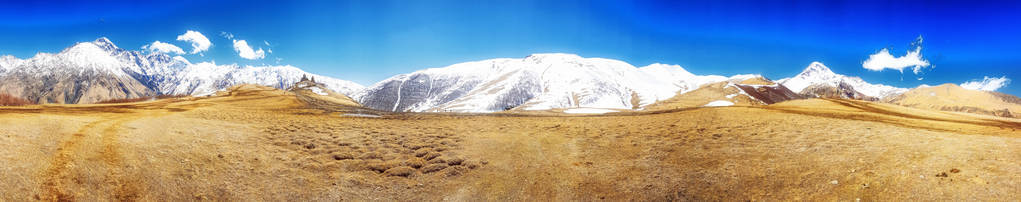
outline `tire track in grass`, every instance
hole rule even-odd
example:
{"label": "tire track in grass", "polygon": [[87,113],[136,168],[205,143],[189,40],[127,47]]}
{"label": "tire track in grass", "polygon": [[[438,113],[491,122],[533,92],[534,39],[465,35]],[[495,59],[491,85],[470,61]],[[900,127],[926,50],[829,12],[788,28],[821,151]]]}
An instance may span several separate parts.
{"label": "tire track in grass", "polygon": [[[113,199],[120,201],[136,201],[139,197],[141,192],[139,179],[134,179],[127,176],[125,172],[124,157],[121,152],[121,147],[119,143],[119,129],[123,123],[146,116],[160,116],[168,114],[169,109],[127,114],[113,114],[120,117],[99,116],[100,120],[89,123],[80,128],[74,133],[60,142],[47,168],[42,174],[44,180],[41,184],[41,193],[35,198],[45,201],[76,201],[75,194],[70,192],[67,185],[77,180],[72,177],[70,170],[77,169],[73,161],[77,158],[82,158],[86,156],[94,156],[96,152],[107,168],[106,180]],[[102,144],[102,148],[98,148],[78,152],[82,148],[81,143],[90,138],[98,138]],[[106,190],[91,190],[89,191],[101,192]],[[105,124],[110,124],[105,127],[99,127]],[[96,130],[102,128],[101,132]]]}
{"label": "tire track in grass", "polygon": [[38,197],[40,200],[53,201],[74,201],[74,195],[68,193],[64,186],[66,181],[71,180],[69,175],[68,170],[74,166],[71,162],[76,155],[74,150],[78,149],[83,139],[87,136],[85,132],[90,129],[94,128],[98,124],[108,121],[107,119],[93,122],[87,124],[61,142],[55,152],[54,156],[50,161],[48,169],[43,172],[44,181],[41,188],[42,196]]}
{"label": "tire track in grass", "polygon": [[136,201],[139,197],[139,187],[141,187],[136,179],[134,180],[125,177],[125,167],[120,145],[118,142],[119,140],[118,128],[125,122],[129,120],[135,120],[130,117],[126,117],[115,121],[109,126],[102,131],[101,140],[103,148],[100,152],[102,158],[107,167],[107,181],[113,188],[113,196],[118,201]]}

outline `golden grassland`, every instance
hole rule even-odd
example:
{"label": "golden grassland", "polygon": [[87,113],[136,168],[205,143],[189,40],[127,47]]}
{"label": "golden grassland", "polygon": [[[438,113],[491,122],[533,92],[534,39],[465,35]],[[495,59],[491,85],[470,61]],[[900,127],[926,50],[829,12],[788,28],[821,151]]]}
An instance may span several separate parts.
{"label": "golden grassland", "polygon": [[630,112],[591,116],[520,115],[422,114],[383,113],[294,93],[253,86],[242,86],[216,97],[166,99],[136,103],[81,105],[41,105],[0,108],[0,201],[53,200],[80,201],[113,200],[129,201],[394,200],[409,201],[464,200],[540,200],[544,201],[643,200],[976,200],[1008,200],[1021,198],[1021,123],[1017,119],[923,110],[860,101],[811,99],[759,106],[672,109],[649,112]]}
{"label": "golden grassland", "polygon": [[966,89],[954,84],[944,84],[939,86],[923,87],[913,89],[901,95],[889,98],[888,102],[916,108],[937,110],[956,111],[1016,118],[1021,116],[1013,114],[1021,111],[1021,100],[1015,96],[999,93],[986,91]]}

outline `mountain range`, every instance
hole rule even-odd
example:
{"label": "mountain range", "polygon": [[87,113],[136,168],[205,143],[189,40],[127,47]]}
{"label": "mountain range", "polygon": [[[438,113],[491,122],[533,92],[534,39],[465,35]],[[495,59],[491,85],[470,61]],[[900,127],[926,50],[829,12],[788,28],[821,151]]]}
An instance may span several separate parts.
{"label": "mountain range", "polygon": [[798,75],[773,81],[759,75],[696,75],[677,65],[655,64],[639,67],[617,60],[601,58],[585,58],[577,55],[557,53],[533,54],[523,58],[502,58],[460,63],[440,68],[432,68],[394,76],[367,87],[348,81],[312,74],[292,66],[260,66],[218,65],[212,62],[192,63],[180,56],[121,49],[105,37],[94,41],[77,43],[57,53],[40,53],[28,59],[21,59],[11,56],[0,56],[0,93],[38,103],[94,103],[106,100],[167,95],[207,95],[237,84],[256,84],[285,89],[290,88],[307,76],[315,79],[314,83],[327,90],[348,96],[358,105],[382,111],[405,112],[472,112],[596,110],[600,113],[618,111],[710,106],[749,105],[766,105],[793,99],[814,98],[854,99],[890,103],[931,109],[979,113],[1009,117],[1021,109],[1021,102],[1014,96],[992,92],[963,89],[954,85],[908,89],[866,82],[860,78],[837,74],[820,62],[812,62]]}
{"label": "mountain range", "polygon": [[564,108],[580,108],[637,109],[697,88],[703,84],[725,80],[723,76],[697,76],[676,65],[655,64],[638,68],[622,61],[599,58],[585,58],[569,54],[535,54],[519,59],[507,58],[461,63],[441,68],[433,68],[395,76],[368,87],[352,96],[365,106],[376,109],[390,111],[435,112],[492,112],[516,109],[523,110],[544,110]]}
{"label": "mountain range", "polygon": [[218,65],[210,62],[192,63],[180,56],[172,56],[161,53],[146,53],[139,51],[131,51],[119,48],[107,38],[100,38],[94,41],[78,43],[55,54],[47,53],[40,53],[31,58],[21,59],[9,55],[0,57],[0,93],[13,95],[38,103],[93,103],[111,99],[134,98],[161,95],[206,95],[236,84],[251,83],[283,88],[291,87],[303,74],[316,77],[318,81],[335,91],[350,94],[364,87],[355,83],[308,73],[292,66],[267,66],[259,67],[231,65]]}

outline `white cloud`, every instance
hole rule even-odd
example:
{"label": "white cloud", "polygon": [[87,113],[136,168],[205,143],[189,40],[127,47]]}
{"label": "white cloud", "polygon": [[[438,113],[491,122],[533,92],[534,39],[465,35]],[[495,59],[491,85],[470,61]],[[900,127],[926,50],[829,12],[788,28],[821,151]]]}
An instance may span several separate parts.
{"label": "white cloud", "polygon": [[221,32],[220,35],[221,36],[225,38],[233,40],[234,39],[234,35],[232,33],[226,32]]}
{"label": "white cloud", "polygon": [[151,44],[143,46],[142,49],[145,49],[151,52],[165,53],[184,54],[185,52],[179,47],[172,44],[160,42],[161,41],[156,41]]}
{"label": "white cloud", "polygon": [[870,55],[868,59],[862,64],[863,68],[874,71],[881,71],[885,69],[894,69],[903,72],[903,68],[912,67],[914,73],[916,74],[920,73],[921,68],[929,66],[929,62],[920,55],[921,47],[916,47],[915,51],[909,51],[906,55],[899,57],[895,57],[889,53],[888,49],[882,49],[877,53]]}
{"label": "white cloud", "polygon": [[176,40],[191,42],[193,50],[189,53],[194,54],[202,52],[207,51],[212,44],[209,39],[202,34],[196,31],[191,30],[187,30],[184,34],[178,36]]}
{"label": "white cloud", "polygon": [[1000,78],[993,77],[989,77],[985,76],[982,80],[977,80],[977,79],[960,84],[960,86],[967,89],[976,90],[990,91],[994,91],[1009,84],[1011,80],[1005,77],[998,77]]}
{"label": "white cloud", "polygon": [[868,59],[862,63],[863,68],[873,71],[881,71],[885,69],[893,69],[902,72],[904,68],[912,67],[913,73],[917,74],[921,73],[921,69],[929,66],[930,65],[929,61],[923,58],[921,54],[922,47],[921,44],[924,39],[920,36],[911,44],[914,50],[909,50],[905,55],[898,57],[891,55],[888,49],[885,48],[874,54],[870,55]]}
{"label": "white cloud", "polygon": [[234,40],[233,43],[234,48],[238,53],[240,57],[251,60],[260,59],[265,58],[265,51],[262,49],[255,50],[251,47],[248,44],[245,40]]}

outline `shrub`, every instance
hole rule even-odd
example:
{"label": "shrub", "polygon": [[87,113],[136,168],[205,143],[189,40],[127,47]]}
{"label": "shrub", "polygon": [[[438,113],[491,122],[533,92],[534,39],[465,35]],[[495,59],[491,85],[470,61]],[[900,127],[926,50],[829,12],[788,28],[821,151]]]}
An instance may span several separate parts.
{"label": "shrub", "polygon": [[28,105],[35,104],[25,99],[24,99],[7,94],[0,94],[0,106],[15,106]]}
{"label": "shrub", "polygon": [[111,99],[98,102],[95,104],[108,104],[125,103],[138,102],[163,99],[174,98],[186,97],[188,95],[160,95],[156,96],[152,96],[135,98],[123,98]]}
{"label": "shrub", "polygon": [[406,166],[399,166],[387,170],[383,173],[389,176],[396,176],[407,177],[413,175],[416,171],[416,170],[410,167]]}
{"label": "shrub", "polygon": [[426,166],[425,165],[422,169],[422,172],[425,173],[430,173],[442,170],[448,167],[446,164],[431,164]]}

